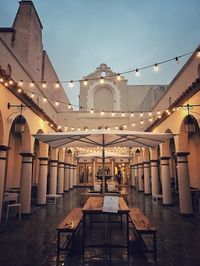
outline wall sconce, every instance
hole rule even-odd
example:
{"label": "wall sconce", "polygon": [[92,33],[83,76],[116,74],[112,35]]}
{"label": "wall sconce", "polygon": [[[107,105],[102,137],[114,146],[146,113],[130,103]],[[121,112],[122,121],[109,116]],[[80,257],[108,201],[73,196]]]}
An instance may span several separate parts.
{"label": "wall sconce", "polygon": [[[23,108],[26,108],[26,106],[22,104],[20,105],[16,105],[8,103],[7,106],[8,109],[13,108],[17,108],[21,110],[17,111],[18,112],[20,112],[20,115],[16,117],[15,121],[14,119],[15,132],[19,133],[23,133],[25,128],[26,119],[24,118],[22,114]],[[10,116],[15,113],[17,113],[15,112],[11,114],[10,115],[7,120],[9,121]]]}
{"label": "wall sconce", "polygon": [[195,133],[196,128],[195,127],[195,122],[194,118],[190,115],[188,115],[184,120],[185,132],[189,134],[191,133]]}

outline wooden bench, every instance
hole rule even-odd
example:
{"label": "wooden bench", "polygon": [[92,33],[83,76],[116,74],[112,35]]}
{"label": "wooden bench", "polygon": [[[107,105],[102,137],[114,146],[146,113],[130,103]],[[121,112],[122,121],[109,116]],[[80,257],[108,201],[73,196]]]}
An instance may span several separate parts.
{"label": "wooden bench", "polygon": [[[83,215],[82,212],[82,208],[73,208],[70,212],[58,226],[56,229],[57,231],[57,259],[59,259],[60,253],[60,251],[65,251],[72,242],[72,253],[73,251],[73,242],[75,234],[77,231],[82,220]],[[61,234],[63,237],[63,233],[67,240],[69,241],[68,242],[65,247],[62,247],[61,244]]]}
{"label": "wooden bench", "polygon": [[[153,253],[155,261],[157,261],[157,253],[156,234],[157,231],[154,225],[150,223],[150,222],[143,212],[138,208],[130,208],[130,212],[129,214],[130,220],[133,226],[136,237],[141,243],[145,252]],[[153,243],[153,248],[149,249],[143,237],[143,235],[150,235],[152,239]]]}

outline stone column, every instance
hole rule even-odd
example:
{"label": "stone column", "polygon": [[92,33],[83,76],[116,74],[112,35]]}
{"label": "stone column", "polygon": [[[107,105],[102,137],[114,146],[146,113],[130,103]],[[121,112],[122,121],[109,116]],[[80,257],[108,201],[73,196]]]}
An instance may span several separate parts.
{"label": "stone column", "polygon": [[31,202],[31,189],[32,171],[32,167],[34,154],[32,153],[20,153],[20,154],[22,157],[21,173],[20,184],[20,194],[21,212],[23,214],[30,214]]}
{"label": "stone column", "polygon": [[130,185],[132,188],[133,186],[133,165],[130,165],[130,182],[131,180]]}
{"label": "stone column", "polygon": [[150,178],[150,162],[148,161],[144,162],[143,161],[144,173],[144,192],[146,195],[151,194]]}
{"label": "stone column", "polygon": [[115,179],[115,161],[113,160],[111,160],[111,171],[112,181],[116,180]]}
{"label": "stone column", "polygon": [[69,191],[69,164],[67,163],[65,163],[64,174],[64,191]]}
{"label": "stone column", "polygon": [[73,164],[70,164],[69,169],[70,167],[70,177],[69,188],[72,189],[73,187]]}
{"label": "stone column", "polygon": [[74,165],[74,186],[77,186],[77,165]]}
{"label": "stone column", "polygon": [[7,151],[11,148],[5,145],[0,145],[0,170],[1,168],[0,175],[0,221],[1,223],[1,218],[3,203],[4,186],[5,180],[5,173],[6,161],[6,157]]}
{"label": "stone column", "polygon": [[93,179],[93,184],[94,184],[96,177],[96,161],[94,158],[92,161],[92,171],[93,175],[92,173]]}
{"label": "stone column", "polygon": [[63,194],[64,192],[64,173],[65,163],[60,161],[58,163],[58,194]]}
{"label": "stone column", "polygon": [[177,152],[176,154],[177,158],[178,174],[178,179],[179,195],[180,213],[183,215],[191,215],[193,212],[192,201],[190,185],[189,174],[188,164],[187,157],[190,154],[187,152]]}
{"label": "stone column", "polygon": [[144,183],[143,168],[143,163],[138,163],[138,174],[139,188],[139,192],[143,192],[144,190]]}
{"label": "stone column", "polygon": [[38,181],[37,198],[37,204],[40,205],[45,205],[46,203],[47,185],[47,181],[48,163],[48,157],[39,157],[39,177]]}
{"label": "stone column", "polygon": [[137,169],[137,165],[133,164],[135,165],[132,165],[132,176],[133,174],[132,179],[132,185],[135,189],[136,187],[136,177],[137,173],[135,172],[137,172],[136,167]]}
{"label": "stone column", "polygon": [[58,165],[58,161],[56,160],[50,160],[50,181],[49,194],[57,194],[57,175]]}
{"label": "stone column", "polygon": [[161,157],[161,169],[162,185],[163,201],[163,205],[166,206],[171,206],[172,204],[172,194],[171,183],[170,174],[169,161],[170,157]]}
{"label": "stone column", "polygon": [[151,160],[151,183],[152,195],[158,195],[159,193],[159,184],[158,169],[158,160]]}
{"label": "stone column", "polygon": [[135,179],[136,189],[138,192],[139,188],[139,165],[137,164],[135,164]]}

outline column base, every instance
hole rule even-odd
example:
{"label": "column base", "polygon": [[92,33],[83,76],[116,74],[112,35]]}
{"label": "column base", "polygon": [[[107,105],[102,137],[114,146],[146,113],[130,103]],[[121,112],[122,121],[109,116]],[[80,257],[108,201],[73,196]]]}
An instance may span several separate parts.
{"label": "column base", "polygon": [[43,207],[41,206],[46,206],[47,204],[46,203],[42,204],[37,203],[36,206]]}
{"label": "column base", "polygon": [[143,193],[146,195],[151,195],[151,193]]}
{"label": "column base", "polygon": [[144,192],[144,190],[137,190],[140,192]]}
{"label": "column base", "polygon": [[69,188],[68,190],[64,190],[64,192],[69,192]]}
{"label": "column base", "polygon": [[166,207],[172,207],[174,205],[172,204],[164,204],[163,202],[163,206]]}

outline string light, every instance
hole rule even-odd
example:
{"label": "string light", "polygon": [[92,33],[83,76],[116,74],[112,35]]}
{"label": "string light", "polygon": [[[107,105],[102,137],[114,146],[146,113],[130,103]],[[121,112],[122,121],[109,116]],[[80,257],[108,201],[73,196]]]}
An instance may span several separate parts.
{"label": "string light", "polygon": [[91,108],[90,113],[93,114],[94,112],[93,108],[92,110]]}
{"label": "string light", "polygon": [[69,84],[70,87],[72,88],[74,85],[74,83],[72,79]]}
{"label": "string light", "polygon": [[121,76],[119,72],[117,75],[117,80],[120,81],[121,80]]}
{"label": "string light", "polygon": [[177,57],[175,57],[176,63],[179,64],[179,58]]}
{"label": "string light", "polygon": [[136,67],[135,74],[137,77],[140,76],[140,73],[138,69]]}
{"label": "string light", "polygon": [[154,67],[154,71],[157,72],[159,71],[159,67],[158,63],[155,63]]}
{"label": "string light", "polygon": [[88,84],[88,80],[86,78],[83,83],[86,87]]}
{"label": "string light", "polygon": [[160,115],[160,111],[158,109],[157,114],[158,115]]}
{"label": "string light", "polygon": [[123,111],[121,115],[123,118],[125,115],[125,113]]}
{"label": "string light", "polygon": [[140,120],[140,124],[143,125],[144,123],[144,121],[142,120]]}
{"label": "string light", "polygon": [[140,117],[143,117],[143,112],[141,112],[140,115]]}
{"label": "string light", "polygon": [[112,112],[112,116],[115,116],[115,114],[116,113]]}
{"label": "string light", "polygon": [[34,87],[34,81],[31,81],[30,86],[30,87]]}
{"label": "string light", "polygon": [[8,82],[6,82],[3,84],[7,87],[8,86]]}
{"label": "string light", "polygon": [[4,79],[2,78],[0,78],[0,82],[3,83],[4,81]]}
{"label": "string light", "polygon": [[101,113],[101,115],[104,115],[104,110],[102,110]]}
{"label": "string light", "polygon": [[9,84],[12,85],[14,84],[13,80],[9,80]]}
{"label": "string light", "polygon": [[131,113],[131,117],[134,117],[134,113],[132,111]]}
{"label": "string light", "polygon": [[104,78],[105,77],[101,76],[100,83],[103,84],[104,84]]}
{"label": "string light", "polygon": [[47,87],[46,82],[45,80],[42,84],[42,87],[45,88]]}
{"label": "string light", "polygon": [[59,102],[57,100],[55,103],[55,106],[59,106]]}
{"label": "string light", "polygon": [[198,48],[197,53],[197,57],[200,57],[200,48]]}
{"label": "string light", "polygon": [[60,124],[57,128],[59,131],[61,129],[61,125]]}
{"label": "string light", "polygon": [[47,98],[44,97],[43,100],[45,102],[47,102]]}
{"label": "string light", "polygon": [[152,116],[152,112],[149,112],[149,116]]}
{"label": "string light", "polygon": [[68,109],[72,109],[72,108],[71,104],[68,104]]}
{"label": "string light", "polygon": [[59,88],[60,86],[59,81],[57,81],[55,85],[55,88]]}
{"label": "string light", "polygon": [[34,96],[34,92],[31,93],[31,98],[34,98],[35,94]]}
{"label": "string light", "polygon": [[23,85],[23,80],[20,80],[18,84],[21,88]]}
{"label": "string light", "polygon": [[19,93],[23,92],[22,91],[21,87],[20,89],[19,87],[17,91],[19,92],[17,93]]}

